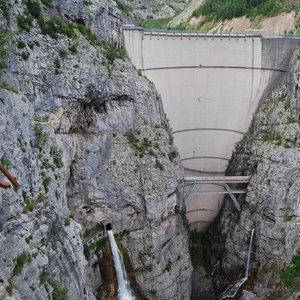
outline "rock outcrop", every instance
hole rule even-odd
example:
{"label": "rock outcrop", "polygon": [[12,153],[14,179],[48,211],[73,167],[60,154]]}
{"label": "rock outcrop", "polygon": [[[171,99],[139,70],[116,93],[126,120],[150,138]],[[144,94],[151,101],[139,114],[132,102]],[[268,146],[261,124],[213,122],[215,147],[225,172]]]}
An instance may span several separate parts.
{"label": "rock outcrop", "polygon": [[[174,17],[187,6],[188,3],[192,1],[188,0],[182,1],[181,0],[165,1],[167,0],[160,1],[162,0],[149,0],[145,1],[133,0],[117,0],[118,7],[130,18],[124,22],[131,24],[136,21],[138,22],[149,21],[164,19],[169,19]],[[158,22],[156,26],[160,26]]]}
{"label": "rock outcrop", "polygon": [[21,29],[12,38],[7,72],[0,77],[0,154],[1,162],[21,184],[17,189],[0,190],[0,248],[1,252],[0,299],[50,299],[55,293],[68,294],[69,299],[95,299],[94,295],[102,281],[95,256],[88,263],[83,254],[82,232],[107,219],[116,233],[127,230],[121,242],[128,252],[141,290],[151,299],[188,299],[191,291],[190,278],[192,268],[189,256],[187,233],[182,221],[181,182],[183,173],[176,148],[172,144],[171,131],[163,111],[161,100],[153,84],[139,74],[128,60],[121,48],[123,41],[120,15],[114,1],[55,1],[49,6],[39,3],[42,8],[40,15],[32,10],[31,4],[38,1],[19,2],[11,7],[6,3],[5,17],[1,21],[6,32]]}
{"label": "rock outcrop", "polygon": [[[300,62],[297,50],[292,59],[288,81],[286,85],[277,89],[262,105],[254,118],[251,128],[244,138],[236,147],[227,171],[227,175],[251,175],[251,180],[247,188],[247,195],[238,197],[243,211],[239,212],[228,197],[216,223],[210,227],[204,241],[204,252],[206,259],[208,273],[205,278],[210,277],[211,281],[203,288],[198,288],[199,293],[205,295],[206,299],[214,299],[240,276],[244,276],[245,272],[251,229],[255,229],[254,242],[251,257],[251,266],[249,279],[243,286],[235,299],[299,299],[299,274],[295,265],[300,247],[299,237],[300,231],[299,226],[300,214],[299,203],[300,177],[299,168],[300,159],[299,140],[299,95],[298,91]],[[208,286],[213,287],[215,292],[215,296],[210,296],[206,293]]]}

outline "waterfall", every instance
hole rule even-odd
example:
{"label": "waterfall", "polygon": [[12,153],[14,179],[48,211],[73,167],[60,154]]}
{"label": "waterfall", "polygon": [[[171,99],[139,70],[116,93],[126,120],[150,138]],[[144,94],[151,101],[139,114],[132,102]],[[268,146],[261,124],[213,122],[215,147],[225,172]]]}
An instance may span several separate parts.
{"label": "waterfall", "polygon": [[248,253],[247,261],[247,265],[245,277],[248,279],[249,271],[250,259],[251,253],[252,241],[254,232],[254,228],[253,227],[251,234],[250,243]]}
{"label": "waterfall", "polygon": [[130,283],[128,279],[123,260],[122,255],[116,243],[113,232],[112,230],[107,230],[108,234],[112,252],[113,256],[114,264],[117,276],[118,288],[118,299],[121,300],[132,300],[136,299],[130,287]]}
{"label": "waterfall", "polygon": [[250,242],[247,259],[247,264],[246,268],[245,277],[239,280],[232,285],[231,285],[221,294],[220,299],[221,300],[223,299],[235,297],[236,294],[241,286],[247,281],[249,273],[249,269],[251,252],[254,229],[252,229],[250,240]]}

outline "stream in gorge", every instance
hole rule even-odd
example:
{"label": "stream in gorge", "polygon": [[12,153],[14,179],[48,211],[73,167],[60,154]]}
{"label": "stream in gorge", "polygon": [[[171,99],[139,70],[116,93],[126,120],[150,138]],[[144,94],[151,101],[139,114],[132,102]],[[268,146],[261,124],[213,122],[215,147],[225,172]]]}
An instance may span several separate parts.
{"label": "stream in gorge", "polygon": [[236,282],[232,285],[231,285],[221,294],[220,299],[220,300],[228,298],[232,298],[235,297],[235,296],[242,285],[247,281],[249,273],[249,269],[251,252],[254,229],[252,229],[250,240],[249,248],[248,253],[247,260],[247,264],[246,268],[245,277],[244,277]]}

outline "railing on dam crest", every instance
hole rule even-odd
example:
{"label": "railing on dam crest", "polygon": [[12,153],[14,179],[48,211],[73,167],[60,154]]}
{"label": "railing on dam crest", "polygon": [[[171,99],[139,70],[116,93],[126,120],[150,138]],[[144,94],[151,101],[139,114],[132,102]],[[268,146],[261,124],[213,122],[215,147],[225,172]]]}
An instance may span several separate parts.
{"label": "railing on dam crest", "polygon": [[225,37],[231,38],[254,37],[258,37],[262,36],[269,37],[278,37],[295,38],[299,38],[300,34],[292,33],[275,34],[265,33],[264,30],[260,30],[250,29],[243,32],[227,32],[209,31],[187,30],[163,29],[150,29],[139,26],[127,24],[128,25],[123,25],[123,30],[139,30],[143,31],[145,35],[166,36],[177,36],[200,37]]}

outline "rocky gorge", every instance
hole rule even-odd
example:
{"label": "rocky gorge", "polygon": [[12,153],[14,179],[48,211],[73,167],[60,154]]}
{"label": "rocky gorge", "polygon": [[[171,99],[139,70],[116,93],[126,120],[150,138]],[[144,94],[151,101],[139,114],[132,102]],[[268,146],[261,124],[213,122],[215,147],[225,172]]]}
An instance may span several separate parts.
{"label": "rocky gorge", "polygon": [[[6,60],[7,68],[0,76],[0,162],[20,183],[20,188],[0,189],[0,299],[116,299],[114,274],[105,232],[106,227],[112,227],[117,237],[139,299],[218,299],[227,287],[245,274],[251,231],[255,229],[253,240],[249,278],[234,298],[239,299],[298,299],[300,290],[299,253],[300,246],[299,177],[300,142],[299,137],[299,78],[300,62],[299,49],[295,52],[291,62],[287,83],[274,91],[261,105],[248,132],[236,147],[229,164],[227,175],[251,175],[246,194],[238,198],[242,211],[238,212],[228,197],[216,221],[203,233],[191,232],[189,238],[184,215],[185,209],[182,199],[183,171],[160,96],[152,83],[133,67],[123,50],[122,15],[115,2],[102,0],[80,1],[61,0],[47,1],[30,0],[26,1],[2,0],[0,8],[0,33],[11,33],[8,46],[10,50]],[[191,263],[190,248],[195,269]],[[6,180],[2,173],[0,180]]]}
{"label": "rocky gorge", "polygon": [[101,276],[101,258],[104,252],[105,237],[100,237],[100,244],[82,245],[94,234],[103,233],[101,222],[109,223],[116,233],[122,233],[119,239],[129,256],[136,280],[144,298],[155,299],[189,299],[191,288],[190,278],[192,267],[189,252],[187,231],[181,215],[184,210],[180,197],[183,171],[177,151],[172,142],[171,130],[164,114],[160,97],[152,84],[135,70],[122,49],[123,40],[121,15],[113,1],[78,1],[1,1],[1,32],[13,32],[9,46],[11,50],[7,59],[7,69],[0,79],[0,117],[1,163],[20,182],[20,188],[0,190],[1,216],[1,242],[0,299],[86,299],[103,299],[108,296],[107,283]]}

